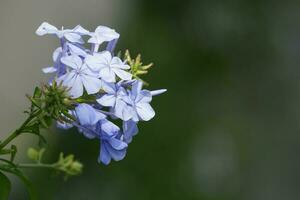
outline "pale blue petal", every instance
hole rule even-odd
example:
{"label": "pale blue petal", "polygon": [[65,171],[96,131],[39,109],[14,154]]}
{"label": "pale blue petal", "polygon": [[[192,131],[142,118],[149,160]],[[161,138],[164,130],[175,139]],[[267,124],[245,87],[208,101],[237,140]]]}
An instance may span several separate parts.
{"label": "pale blue petal", "polygon": [[66,56],[61,58],[61,62],[66,65],[74,69],[79,69],[82,65],[82,61],[80,57],[76,55],[72,55],[70,56]]}
{"label": "pale blue petal", "polygon": [[127,148],[128,145],[126,145],[128,144],[116,138],[112,138],[108,140],[108,142],[111,146],[113,148],[116,150],[122,150],[126,148]]}
{"label": "pale blue petal", "polygon": [[42,36],[46,34],[56,34],[58,31],[58,29],[54,26],[46,22],[43,22],[36,31],[36,34],[40,36]]}
{"label": "pale blue petal", "polygon": [[53,73],[57,71],[57,69],[53,67],[46,67],[48,68],[44,68],[42,69],[43,73]]}
{"label": "pale blue petal", "polygon": [[97,112],[93,107],[87,104],[83,103],[81,104],[80,104],[75,108],[76,114],[80,124],[83,125],[95,125],[99,120],[104,119],[102,118],[106,116],[102,114],[101,116],[101,113]]}
{"label": "pale blue petal", "polygon": [[101,121],[101,127],[102,131],[111,136],[115,134],[120,130],[118,126],[117,126],[111,122],[105,119]]}
{"label": "pale blue petal", "polygon": [[130,66],[126,64],[124,64],[122,60],[118,57],[113,57],[110,64],[111,66],[111,67],[115,68],[124,69],[130,69]]}
{"label": "pale blue petal", "polygon": [[102,84],[101,80],[97,78],[90,76],[84,75],[80,75],[82,82],[88,94],[94,94],[100,91]]}
{"label": "pale blue petal", "polygon": [[115,110],[115,115],[119,118],[126,121],[130,119],[132,117],[132,113],[130,108],[125,102],[121,100],[117,100],[115,105],[114,112]]}
{"label": "pale blue petal", "polygon": [[154,117],[155,115],[155,113],[153,109],[150,105],[151,104],[145,103],[140,103],[136,105],[136,109],[139,116],[143,121],[148,121]]}
{"label": "pale blue petal", "polygon": [[96,53],[92,55],[88,55],[85,59],[85,61],[89,68],[94,71],[98,71],[102,68],[109,67],[109,64],[111,60],[111,56],[110,52],[106,51],[100,53]]}
{"label": "pale blue petal", "polygon": [[111,40],[119,38],[120,35],[113,29],[112,29],[108,27],[102,26],[98,26],[95,31],[95,34],[99,37],[97,38],[103,41],[111,41]]}
{"label": "pale blue petal", "polygon": [[71,53],[74,54],[84,57],[87,55],[87,54],[83,48],[83,47],[76,45],[75,45],[71,43],[67,43],[67,45]]}
{"label": "pale blue petal", "polygon": [[113,160],[118,161],[122,160],[126,155],[126,148],[121,150],[117,150],[113,148],[110,144],[105,143],[106,150],[108,151],[110,155],[113,159]]}
{"label": "pale blue petal", "polygon": [[118,41],[118,39],[114,39],[110,41],[109,42],[107,45],[106,50],[112,53],[113,54],[115,48]]}
{"label": "pale blue petal", "polygon": [[141,81],[136,80],[136,81],[137,82],[133,83],[131,92],[132,94],[133,99],[136,99],[138,95],[141,91],[143,84]]}
{"label": "pale blue petal", "polygon": [[132,78],[132,74],[128,72],[121,69],[116,68],[112,68],[113,72],[120,78],[123,80],[131,80]]}
{"label": "pale blue petal", "polygon": [[99,72],[99,77],[103,79],[105,81],[110,82],[114,82],[116,81],[115,74],[110,68],[106,67],[107,68],[102,68]]}
{"label": "pale blue petal", "polygon": [[70,88],[69,93],[73,98],[77,98],[83,95],[83,86],[82,81],[80,77],[81,76],[75,75],[73,79],[71,80],[70,81],[66,86]]}
{"label": "pale blue petal", "polygon": [[102,85],[102,89],[108,94],[116,94],[116,85],[114,83],[110,83],[103,81]]}
{"label": "pale blue petal", "polygon": [[107,94],[105,96],[104,94],[101,98],[97,99],[97,101],[100,105],[104,106],[108,106],[113,107],[115,104],[116,99],[115,95]]}
{"label": "pale blue petal", "polygon": [[77,25],[73,30],[73,32],[77,33],[81,35],[89,35],[90,32],[82,27],[83,26]]}
{"label": "pale blue petal", "polygon": [[106,165],[108,165],[111,161],[111,157],[105,147],[104,142],[101,142],[100,153],[98,158],[98,162],[101,163],[101,162]]}
{"label": "pale blue petal", "polygon": [[166,89],[160,89],[158,90],[150,91],[151,95],[154,96],[159,95],[166,92],[168,90]]}
{"label": "pale blue petal", "polygon": [[69,41],[73,43],[78,43],[83,44],[84,42],[80,35],[75,33],[70,32],[66,32],[65,34],[64,32],[64,37]]}
{"label": "pale blue petal", "polygon": [[54,62],[58,62],[57,61],[61,56],[62,52],[62,48],[60,47],[58,47],[53,53],[52,58]]}
{"label": "pale blue petal", "polygon": [[123,121],[123,129],[124,139],[126,143],[130,143],[132,141],[132,137],[136,135],[138,132],[138,130],[137,123],[131,120],[127,121]]}
{"label": "pale blue petal", "polygon": [[152,98],[152,96],[150,92],[151,91],[146,90],[142,90],[138,95],[136,99],[135,100],[136,103],[140,102],[143,103],[147,103],[151,102]]}

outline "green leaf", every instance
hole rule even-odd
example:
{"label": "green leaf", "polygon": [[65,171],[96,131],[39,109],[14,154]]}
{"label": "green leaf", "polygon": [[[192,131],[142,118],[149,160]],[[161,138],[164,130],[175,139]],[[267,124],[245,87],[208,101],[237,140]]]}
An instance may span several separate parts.
{"label": "green leaf", "polygon": [[29,198],[31,200],[37,200],[36,192],[35,191],[31,183],[26,176],[24,176],[22,172],[16,168],[11,167],[13,166],[7,165],[0,165],[0,170],[5,171],[9,173],[11,173],[15,175],[22,181],[28,192]]}
{"label": "green leaf", "polygon": [[42,92],[40,88],[38,87],[36,87],[34,91],[33,97],[36,98],[40,98],[42,96]]}
{"label": "green leaf", "polygon": [[0,172],[0,200],[7,200],[9,198],[9,194],[11,189],[11,184],[9,180],[4,174]]}

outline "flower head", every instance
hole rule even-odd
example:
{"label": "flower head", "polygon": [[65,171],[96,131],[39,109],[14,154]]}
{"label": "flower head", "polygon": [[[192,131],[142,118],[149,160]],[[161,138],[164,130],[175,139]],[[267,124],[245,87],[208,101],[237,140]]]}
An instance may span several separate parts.
{"label": "flower head", "polygon": [[78,43],[83,44],[84,42],[82,38],[82,35],[86,35],[89,34],[89,31],[88,31],[79,25],[72,29],[65,29],[59,30],[54,26],[46,22],[43,22],[36,31],[36,34],[40,36],[42,36],[47,34],[56,35],[59,39],[63,38],[73,43]]}
{"label": "flower head", "polygon": [[93,54],[95,55],[90,55],[86,57],[86,64],[94,71],[98,72],[101,79],[108,82],[116,82],[116,76],[117,76],[122,80],[131,80],[132,76],[133,75],[126,71],[128,69],[131,67],[124,62],[118,57],[113,57],[110,52],[106,51],[102,51],[104,52]]}
{"label": "flower head", "polygon": [[[73,29],[63,29],[59,30],[55,27],[44,21],[36,31],[37,35],[44,35],[48,34],[55,35],[60,39],[60,46],[53,53],[53,65],[43,69],[43,73],[53,73],[54,75],[51,80],[56,80],[50,82],[49,86],[45,87],[48,90],[59,85],[64,89],[57,90],[59,95],[50,92],[46,93],[49,99],[52,99],[50,103],[45,103],[46,110],[57,119],[57,126],[63,129],[67,129],[72,127],[76,127],[80,133],[89,139],[98,139],[100,142],[100,152],[98,158],[98,162],[107,165],[113,160],[117,161],[121,160],[125,157],[128,146],[132,139],[138,132],[138,127],[137,125],[139,121],[148,121],[154,117],[155,113],[150,104],[153,96],[165,93],[165,89],[151,91],[143,89],[143,83],[139,76],[147,73],[152,64],[146,65],[142,64],[140,54],[135,59],[131,59],[129,52],[126,51],[124,61],[118,56],[114,56],[113,52],[120,35],[113,29],[103,26],[98,26],[94,32],[90,32],[78,25]],[[82,170],[80,164],[74,162],[70,168],[78,171]],[[91,48],[86,47],[83,35],[89,36],[88,43],[92,43]],[[122,127],[118,127],[112,120],[121,120]],[[103,42],[107,42],[105,49],[99,50],[100,46]],[[35,98],[31,98],[32,102],[37,102]],[[52,98],[58,98],[61,100],[58,101]]]}

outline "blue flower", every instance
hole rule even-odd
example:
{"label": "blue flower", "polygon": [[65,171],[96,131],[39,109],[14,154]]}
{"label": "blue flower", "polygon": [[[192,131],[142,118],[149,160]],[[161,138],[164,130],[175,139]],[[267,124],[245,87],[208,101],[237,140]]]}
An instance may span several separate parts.
{"label": "blue flower", "polygon": [[131,113],[131,109],[124,100],[124,98],[128,98],[128,94],[126,90],[121,86],[122,82],[121,80],[119,83],[115,84],[109,83],[104,87],[103,88],[106,93],[100,97],[97,101],[100,105],[108,107],[111,107],[111,111],[113,112],[115,116],[121,119],[126,121],[130,119],[132,117]]}
{"label": "blue flower", "polygon": [[64,86],[70,88],[69,92],[72,97],[75,98],[82,96],[83,92],[83,85],[88,94],[93,94],[98,93],[102,86],[102,81],[98,79],[98,75],[92,72],[82,60],[79,56],[73,55],[70,56],[64,57],[61,58],[61,62],[67,66],[71,67],[70,68],[69,72],[68,72],[57,79],[58,82],[62,82]]}
{"label": "blue flower", "polygon": [[122,139],[118,137],[119,128],[111,122],[107,120],[102,120],[97,124],[97,128],[96,130],[99,135],[100,139],[100,154],[98,158],[98,163],[102,162],[103,164],[108,165],[112,159],[116,161],[122,160],[125,157],[127,148],[128,146],[126,142],[122,141]]}
{"label": "blue flower", "polygon": [[99,73],[99,77],[102,79],[107,82],[116,82],[116,76],[117,76],[122,80],[131,80],[132,76],[132,74],[124,70],[130,69],[130,66],[126,64],[118,57],[112,57],[111,53],[107,51],[103,51],[103,52],[90,55],[87,56],[85,61],[88,66],[94,71],[96,71]]}
{"label": "blue flower", "polygon": [[[76,107],[68,113],[74,117],[74,121],[57,122],[57,127],[64,129],[68,129],[76,126],[79,132],[89,139],[98,139],[100,142],[100,152],[98,158],[98,162],[107,165],[113,160],[117,161],[121,160],[125,157],[128,146],[132,139],[138,132],[137,122],[142,121],[148,121],[154,117],[155,113],[150,104],[152,97],[166,92],[165,89],[151,91],[142,89],[143,83],[136,78],[132,79],[131,68],[126,62],[115,56],[113,52],[120,35],[113,29],[103,26],[98,26],[94,32],[90,32],[78,25],[73,29],[63,29],[59,30],[55,27],[44,21],[36,31],[39,36],[47,34],[55,35],[59,38],[61,47],[57,48],[53,53],[53,66],[42,69],[44,73],[54,73],[53,79],[60,83],[68,88],[69,95],[74,98],[73,105]],[[87,42],[92,44],[90,49],[86,48],[83,38],[84,35],[90,36]],[[133,68],[140,64],[140,57],[136,57],[136,61],[129,59]],[[109,119],[113,120],[118,119],[122,120],[122,130]],[[107,43],[105,50],[98,52],[99,46],[106,41]],[[146,68],[150,66],[143,66],[145,70]],[[91,102],[89,103],[78,103],[80,102]]]}
{"label": "blue flower", "polygon": [[84,134],[84,136],[90,139],[99,138],[101,146],[98,161],[103,163],[107,165],[110,163],[111,159],[118,161],[124,158],[126,154],[127,143],[118,138],[118,134],[120,130],[118,126],[107,120],[105,115],[98,110],[87,104],[79,104],[75,109],[77,120],[78,118],[78,123],[74,123],[78,128],[78,130]]}
{"label": "blue flower", "polygon": [[59,39],[64,38],[69,41],[73,43],[78,43],[83,44],[84,42],[82,38],[82,35],[88,35],[90,34],[88,30],[85,29],[79,25],[77,26],[73,29],[65,29],[59,30],[54,26],[46,22],[43,22],[36,31],[36,34],[40,36],[42,36],[47,34],[56,35]]}
{"label": "blue flower", "polygon": [[141,120],[145,121],[149,121],[151,119],[155,116],[155,113],[153,109],[150,104],[151,100],[152,100],[152,96],[150,92],[151,91],[143,90],[142,91],[142,87],[143,83],[140,81],[135,81],[137,82],[133,83],[132,88],[130,92],[130,100],[126,102],[128,102],[131,105],[132,109],[132,120],[137,122],[137,121]]}
{"label": "blue flower", "polygon": [[154,117],[155,116],[155,112],[151,106],[150,103],[152,100],[152,96],[161,94],[167,91],[164,89],[152,91],[144,90],[142,90],[142,85],[144,84],[140,81],[136,80],[132,85],[132,88],[129,95],[130,99],[125,101],[132,106],[132,120],[137,122],[138,120],[148,121]]}
{"label": "blue flower", "polygon": [[115,30],[105,26],[98,26],[95,31],[94,33],[90,33],[91,37],[88,41],[88,43],[91,43],[99,45],[103,43],[103,42],[107,42],[111,41],[115,39],[118,39],[120,35]]}
{"label": "blue flower", "polygon": [[83,103],[81,104],[80,104],[75,108],[76,118],[78,119],[78,123],[75,123],[75,126],[77,126],[79,130],[79,131],[83,133],[86,138],[92,139],[97,137],[97,135],[95,132],[96,124],[101,120],[105,119],[106,117],[106,115],[105,115],[98,110],[95,109],[90,105]]}

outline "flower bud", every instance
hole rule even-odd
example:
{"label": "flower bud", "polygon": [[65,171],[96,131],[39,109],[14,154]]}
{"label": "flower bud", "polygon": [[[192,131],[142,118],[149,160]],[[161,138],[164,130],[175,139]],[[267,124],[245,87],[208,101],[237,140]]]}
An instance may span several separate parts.
{"label": "flower bud", "polygon": [[37,161],[39,158],[39,153],[36,149],[32,148],[29,148],[27,151],[27,155],[29,159]]}

